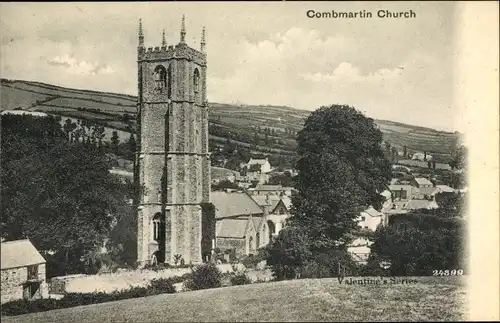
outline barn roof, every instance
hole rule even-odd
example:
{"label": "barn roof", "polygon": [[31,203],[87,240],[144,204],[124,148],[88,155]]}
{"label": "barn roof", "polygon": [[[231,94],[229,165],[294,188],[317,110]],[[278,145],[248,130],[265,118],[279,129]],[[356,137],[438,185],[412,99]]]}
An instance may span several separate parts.
{"label": "barn roof", "polygon": [[46,263],[46,261],[34,246],[27,238],[23,240],[9,241],[1,243],[1,270],[7,269],[27,266]]}

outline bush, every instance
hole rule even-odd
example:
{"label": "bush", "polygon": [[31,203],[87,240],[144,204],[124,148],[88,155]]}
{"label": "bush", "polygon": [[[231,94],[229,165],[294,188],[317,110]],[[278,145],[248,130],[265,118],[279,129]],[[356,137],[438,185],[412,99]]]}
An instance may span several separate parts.
{"label": "bush", "polygon": [[230,279],[231,285],[235,286],[236,285],[240,285],[251,284],[252,282],[250,278],[244,273],[235,273],[237,274],[233,274]]}
{"label": "bush", "polygon": [[159,278],[161,279],[153,279],[150,284],[151,288],[156,292],[159,294],[166,293],[176,293],[176,290],[171,279]]}
{"label": "bush", "polygon": [[175,293],[174,280],[170,278],[166,279],[153,279],[148,287],[132,287],[126,290],[116,291],[108,294],[103,292],[85,293],[68,293],[61,299],[40,299],[31,301],[27,300],[17,300],[3,304],[1,309],[2,315],[11,316],[52,310],[107,302],[156,295],[166,293]]}
{"label": "bush", "polygon": [[189,290],[197,290],[213,288],[221,287],[222,283],[222,273],[216,265],[212,263],[206,263],[208,264],[203,264],[195,268],[191,274],[191,276],[185,283],[185,287]]}

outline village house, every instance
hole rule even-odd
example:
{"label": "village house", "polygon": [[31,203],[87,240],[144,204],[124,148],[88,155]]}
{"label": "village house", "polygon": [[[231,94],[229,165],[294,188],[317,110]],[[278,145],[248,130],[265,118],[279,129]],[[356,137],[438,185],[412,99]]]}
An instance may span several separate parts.
{"label": "village house", "polygon": [[226,254],[228,259],[233,260],[246,255],[253,255],[257,253],[257,249],[266,245],[269,241],[269,230],[263,209],[258,204],[251,196],[244,192],[212,192],[211,195],[212,202],[215,206],[216,230],[215,248]]}
{"label": "village house", "polygon": [[269,235],[268,240],[269,242],[273,237],[277,236],[284,226],[286,219],[291,216],[290,212],[291,202],[289,197],[285,196],[279,196],[275,194],[269,195],[252,195],[252,197],[259,205],[265,212],[268,229],[269,229],[268,234]]}
{"label": "village house", "polygon": [[[376,209],[371,206],[361,212],[358,218],[358,226],[361,232],[368,232],[366,231],[374,232],[378,227],[382,226],[387,225],[388,221],[388,216],[385,214],[376,210]],[[363,234],[354,234],[354,240],[348,245],[348,252],[352,255],[354,259],[360,263],[366,264],[368,257],[370,253],[370,247],[373,242],[369,240],[367,236]],[[383,194],[381,195],[386,196],[387,194]]]}
{"label": "village house", "polygon": [[231,182],[234,183],[240,179],[240,174],[239,172],[224,168],[212,166],[210,169],[212,184],[217,184],[221,182],[222,181],[226,180]]}
{"label": "village house", "polygon": [[22,299],[26,299],[30,300],[48,297],[48,287],[46,281],[46,261],[29,240],[26,239],[13,241],[1,242],[1,303],[3,304],[7,302]]}
{"label": "village house", "polygon": [[273,169],[270,163],[269,162],[267,157],[263,159],[258,159],[250,158],[250,159],[247,164],[240,165],[242,166],[242,168],[246,166],[249,171],[250,169],[250,171],[254,168],[258,168],[258,172],[266,174],[272,171]]}
{"label": "village house", "polygon": [[285,192],[284,188],[280,185],[271,185],[259,184],[253,189],[248,191],[250,192],[252,196],[259,195],[263,196],[268,195],[270,195],[283,196]]}

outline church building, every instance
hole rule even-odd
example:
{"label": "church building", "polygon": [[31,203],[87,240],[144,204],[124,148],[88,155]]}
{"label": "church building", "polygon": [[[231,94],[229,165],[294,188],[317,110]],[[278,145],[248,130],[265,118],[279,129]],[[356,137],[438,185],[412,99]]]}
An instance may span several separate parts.
{"label": "church building", "polygon": [[138,266],[154,263],[164,263],[173,264],[181,259],[183,263],[197,264],[209,259],[215,235],[215,224],[213,206],[210,202],[210,162],[208,146],[208,103],[206,97],[206,80],[207,58],[205,51],[205,29],[203,28],[199,50],[189,47],[185,40],[186,34],[185,19],[183,15],[181,25],[180,42],[174,46],[167,44],[164,30],[161,46],[145,48],[144,43],[144,34],[141,20],[139,24],[138,69],[138,94],[137,117],[138,132],[137,149],[134,170],[134,180],[139,190],[137,215],[138,227]]}

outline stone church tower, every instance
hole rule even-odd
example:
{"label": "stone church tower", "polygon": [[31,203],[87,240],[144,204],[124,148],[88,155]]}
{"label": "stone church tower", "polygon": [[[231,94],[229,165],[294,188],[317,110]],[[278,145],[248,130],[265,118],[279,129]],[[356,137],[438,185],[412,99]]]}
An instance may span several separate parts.
{"label": "stone church tower", "polygon": [[174,264],[174,260],[195,264],[200,263],[209,256],[212,245],[213,234],[205,234],[206,228],[202,228],[205,207],[210,201],[210,161],[208,147],[208,104],[206,98],[206,75],[205,30],[202,31],[201,46],[199,51],[188,46],[185,41],[186,29],[183,15],[179,44],[167,46],[164,31],[161,47],[145,48],[141,20],[139,24],[138,69],[138,109],[137,113],[138,135],[134,175],[134,179],[139,189],[137,218],[138,222],[138,260],[139,266],[153,262]]}

